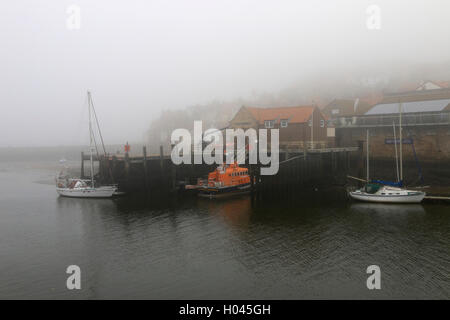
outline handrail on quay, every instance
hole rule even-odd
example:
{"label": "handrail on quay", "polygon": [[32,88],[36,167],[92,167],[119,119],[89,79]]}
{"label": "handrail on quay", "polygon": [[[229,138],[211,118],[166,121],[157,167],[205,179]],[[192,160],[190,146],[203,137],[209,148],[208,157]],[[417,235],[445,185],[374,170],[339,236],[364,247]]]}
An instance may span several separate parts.
{"label": "handrail on quay", "polygon": [[[399,119],[399,114],[390,114],[388,115],[368,115],[336,118],[330,120],[330,123],[337,128],[373,127],[383,127],[392,126],[393,122],[398,123]],[[450,125],[450,112],[431,112],[429,113],[406,113],[402,114],[402,126],[415,126],[438,125]]]}

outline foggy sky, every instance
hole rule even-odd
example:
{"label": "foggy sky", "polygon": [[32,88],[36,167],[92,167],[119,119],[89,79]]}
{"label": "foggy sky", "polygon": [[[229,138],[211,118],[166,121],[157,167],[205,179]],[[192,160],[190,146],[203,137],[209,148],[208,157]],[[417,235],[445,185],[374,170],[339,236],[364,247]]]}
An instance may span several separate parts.
{"label": "foggy sky", "polygon": [[[164,108],[179,108],[216,99],[227,100],[265,92],[277,92],[314,74],[325,74],[334,70],[376,69],[380,66],[448,61],[450,57],[450,2],[445,0],[411,1],[346,1],[326,0],[310,1],[215,0],[113,1],[109,0],[35,1],[2,1],[0,13],[0,99],[1,111],[0,146],[28,146],[82,144],[88,143],[86,91],[91,90],[106,142],[141,141],[152,119]],[[81,27],[78,31],[66,28],[67,6],[77,4],[81,10]],[[368,30],[366,8],[373,3],[381,8],[381,30]]]}

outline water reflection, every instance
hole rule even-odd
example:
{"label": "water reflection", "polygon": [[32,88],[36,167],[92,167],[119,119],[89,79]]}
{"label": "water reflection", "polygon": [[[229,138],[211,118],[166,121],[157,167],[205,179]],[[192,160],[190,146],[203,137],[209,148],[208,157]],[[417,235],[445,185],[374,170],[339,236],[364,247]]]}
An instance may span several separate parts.
{"label": "water reflection", "polygon": [[[134,195],[116,199],[76,199],[57,197],[53,186],[33,183],[47,173],[38,171],[31,175],[31,171],[24,174],[9,172],[0,174],[4,182],[0,195],[0,238],[3,251],[0,276],[0,297],[35,298],[89,298],[222,299],[359,298],[449,298],[450,284],[448,279],[450,242],[450,220],[449,207],[444,205],[391,205],[348,202],[343,190],[300,191],[296,199],[279,201],[263,199],[252,204],[249,197],[232,198],[221,201],[193,198],[162,198]],[[369,264],[380,264],[383,274],[383,291],[376,293],[365,289],[366,269]],[[82,269],[84,289],[79,292],[68,291],[65,286],[66,269],[69,264],[78,264]]]}
{"label": "water reflection", "polygon": [[116,206],[113,199],[95,199],[75,198],[71,198],[58,196],[57,200],[58,208],[63,210],[60,211],[64,213],[64,210],[68,210],[79,209],[93,211],[99,210],[103,211],[104,210],[108,210],[112,208],[116,208]]}
{"label": "water reflection", "polygon": [[387,215],[391,216],[394,215],[400,215],[404,216],[410,214],[415,215],[419,215],[427,213],[424,208],[421,204],[395,204],[373,203],[351,203],[350,209],[355,212],[367,214]]}
{"label": "water reflection", "polygon": [[[336,298],[369,297],[364,286],[365,268],[371,264],[381,264],[386,285],[380,297],[388,298],[405,297],[422,297],[424,292],[432,292],[438,297],[445,296],[446,252],[449,248],[448,233],[443,232],[448,225],[448,218],[439,208],[419,205],[401,205],[357,203],[336,200],[339,194],[326,201],[314,198],[315,192],[311,198],[252,203],[250,197],[211,200],[194,197],[169,201],[136,196],[103,200],[57,198],[58,218],[61,228],[74,234],[70,239],[78,241],[80,249],[74,250],[73,244],[61,244],[69,251],[78,251],[83,255],[89,281],[89,297],[186,298]],[[416,271],[419,266],[434,278],[429,280]]]}
{"label": "water reflection", "polygon": [[198,199],[198,207],[203,210],[210,212],[212,214],[217,215],[224,219],[230,226],[242,228],[247,228],[250,222],[252,211],[251,202],[251,198],[247,196],[238,197],[227,199]]}

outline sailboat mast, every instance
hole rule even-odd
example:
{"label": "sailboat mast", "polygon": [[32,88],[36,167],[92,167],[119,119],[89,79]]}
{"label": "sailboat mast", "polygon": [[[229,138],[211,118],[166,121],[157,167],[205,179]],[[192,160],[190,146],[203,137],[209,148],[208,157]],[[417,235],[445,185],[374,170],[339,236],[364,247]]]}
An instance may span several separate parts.
{"label": "sailboat mast", "polygon": [[397,145],[396,131],[395,126],[395,121],[393,121],[393,130],[394,136],[395,154],[396,170],[397,178],[397,182],[399,182],[400,181],[399,172],[398,156]]}
{"label": "sailboat mast", "polygon": [[400,150],[399,148],[400,158],[400,181],[403,181],[403,172],[402,153],[402,147],[403,143],[402,136],[402,102],[400,102],[399,105],[399,138],[400,146],[399,144]]}
{"label": "sailboat mast", "polygon": [[92,96],[90,96],[90,101],[93,114],[94,117],[96,122],[97,128],[101,141],[104,155],[106,156],[106,151],[104,142],[100,127],[99,122],[94,105],[92,98]]}
{"label": "sailboat mast", "polygon": [[89,123],[90,143],[90,167],[91,183],[91,187],[94,188],[94,176],[93,157],[93,145],[92,147],[93,139],[93,134],[91,116],[91,94],[89,90],[88,93],[88,103]]}
{"label": "sailboat mast", "polygon": [[311,117],[311,149],[314,149],[314,107],[313,110]]}
{"label": "sailboat mast", "polygon": [[369,181],[369,130],[367,129],[366,146],[366,164],[367,170],[366,177],[368,183]]}

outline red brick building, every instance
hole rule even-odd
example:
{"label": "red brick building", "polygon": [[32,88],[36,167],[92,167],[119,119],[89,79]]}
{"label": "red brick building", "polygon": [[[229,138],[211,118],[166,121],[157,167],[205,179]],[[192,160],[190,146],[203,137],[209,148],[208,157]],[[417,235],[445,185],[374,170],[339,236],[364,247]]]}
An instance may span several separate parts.
{"label": "red brick building", "polygon": [[280,148],[299,149],[309,148],[312,146],[315,148],[323,148],[334,144],[334,127],[328,125],[327,117],[322,113],[318,107],[314,106],[281,107],[271,108],[265,108],[247,107],[243,106],[232,119],[229,127],[235,129],[239,128],[246,129],[250,128],[259,129],[263,128],[270,129],[279,129]]}

